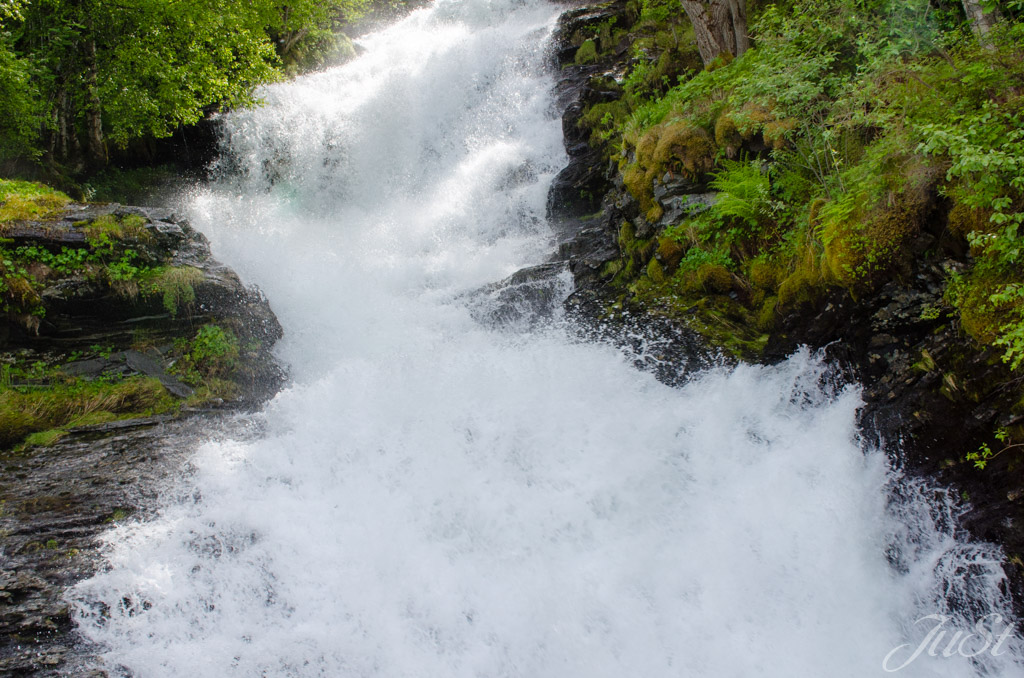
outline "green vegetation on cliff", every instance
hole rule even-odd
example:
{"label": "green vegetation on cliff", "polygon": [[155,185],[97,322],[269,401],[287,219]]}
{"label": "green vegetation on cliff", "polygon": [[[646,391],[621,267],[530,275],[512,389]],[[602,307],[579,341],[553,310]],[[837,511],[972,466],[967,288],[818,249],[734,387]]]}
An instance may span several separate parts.
{"label": "green vegetation on cliff", "polygon": [[[240,282],[207,276],[208,252],[182,256],[180,250],[195,233],[173,222],[155,223],[144,209],[72,204],[69,197],[37,183],[0,180],[0,448],[51,444],[72,429],[127,419],[180,413],[184,408],[244,399],[254,395],[270,337],[255,335],[244,314],[247,303]],[[239,308],[209,308],[219,298],[238,298]]]}
{"label": "green vegetation on cliff", "polygon": [[[619,83],[621,97],[589,107],[580,123],[619,165],[622,180],[639,205],[641,224],[623,224],[622,259],[604,272],[635,298],[662,307],[692,310],[696,304],[720,306],[721,316],[767,333],[781,313],[838,286],[860,296],[905,272],[921,230],[942,231],[963,241],[971,256],[966,270],[950,273],[946,309],[977,342],[997,346],[1014,369],[1024,363],[1024,269],[1021,265],[1024,212],[1024,28],[1021,2],[991,3],[999,19],[980,40],[956,3],[939,0],[800,0],[751,6],[752,47],[735,60],[727,53],[705,66],[694,59],[696,47],[676,0],[645,0],[626,9],[633,25],[620,27],[633,58]],[[713,200],[692,202],[688,212],[666,224],[665,203],[657,197],[682,183],[717,193]],[[640,241],[633,232],[655,233]]]}

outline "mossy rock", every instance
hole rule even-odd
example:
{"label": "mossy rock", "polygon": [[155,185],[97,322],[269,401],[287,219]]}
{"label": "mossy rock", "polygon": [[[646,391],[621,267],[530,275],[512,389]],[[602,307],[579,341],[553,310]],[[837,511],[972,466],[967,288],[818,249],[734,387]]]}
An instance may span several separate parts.
{"label": "mossy rock", "polygon": [[[34,431],[40,430],[41,426],[37,418],[27,411],[6,407],[0,407],[0,448],[7,448],[19,442]],[[4,401],[0,399],[0,405]]]}
{"label": "mossy rock", "polygon": [[757,313],[756,328],[763,332],[768,332],[772,330],[778,318],[778,311],[779,301],[778,297],[766,297],[760,305],[760,309]]}
{"label": "mossy rock", "polygon": [[577,50],[574,59],[575,65],[584,65],[594,63],[598,60],[599,56],[597,45],[593,39],[586,39]]}
{"label": "mossy rock", "polygon": [[791,273],[779,284],[777,298],[779,307],[790,308],[799,304],[814,301],[825,290],[820,273],[815,268],[808,266],[801,266]]}
{"label": "mossy rock", "polygon": [[47,220],[59,216],[71,201],[70,197],[61,192],[39,183],[24,181],[0,179],[0,235],[3,235],[3,224],[20,220]]}
{"label": "mossy rock", "polygon": [[777,290],[782,281],[788,276],[789,272],[786,268],[775,260],[765,256],[753,258],[749,263],[747,276],[750,282],[755,288],[766,291],[772,291]]}
{"label": "mossy rock", "polygon": [[990,221],[991,212],[970,207],[958,201],[948,213],[948,227],[951,233],[961,238],[965,238],[972,233],[978,232],[983,233],[992,231],[993,227]]}
{"label": "mossy rock", "polygon": [[646,271],[648,278],[655,283],[663,283],[666,279],[665,272],[661,265],[656,258],[651,258],[647,266]]}
{"label": "mossy rock", "polygon": [[661,236],[658,240],[657,256],[661,263],[664,271],[669,274],[675,271],[686,252],[686,248],[674,238],[666,236]]}
{"label": "mossy rock", "polygon": [[847,219],[826,224],[821,231],[824,244],[823,268],[829,279],[849,288],[861,287],[872,283],[878,274],[888,271],[905,256],[907,247],[914,237],[919,233],[926,206],[925,200],[917,201],[902,193],[893,206],[880,206],[866,213],[858,209]]}
{"label": "mossy rock", "polygon": [[636,161],[628,166],[623,173],[623,181],[644,212],[649,212],[658,207],[654,201],[654,182],[661,179],[665,174],[677,175],[694,180],[700,179],[712,169],[717,149],[713,137],[703,128],[690,123],[676,121],[654,126],[641,136],[636,146]]}

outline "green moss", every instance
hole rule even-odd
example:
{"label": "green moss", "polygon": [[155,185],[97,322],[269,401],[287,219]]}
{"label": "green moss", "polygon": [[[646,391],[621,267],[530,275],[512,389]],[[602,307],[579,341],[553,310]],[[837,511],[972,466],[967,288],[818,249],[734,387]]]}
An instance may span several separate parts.
{"label": "green moss", "polygon": [[597,61],[599,57],[597,46],[594,40],[588,39],[583,42],[577,50],[574,59],[575,64],[582,65],[593,63]]}
{"label": "green moss", "polygon": [[51,429],[35,433],[25,437],[24,444],[27,447],[46,447],[54,444],[66,435],[68,431],[61,429]]}
{"label": "green moss", "polygon": [[603,279],[607,279],[612,278],[621,272],[624,266],[622,259],[616,259],[607,262],[603,265],[599,275]]}
{"label": "green moss", "polygon": [[763,332],[769,332],[774,326],[778,315],[777,311],[779,303],[778,297],[767,297],[762,303],[760,309],[757,314],[756,327]]}
{"label": "green moss", "polygon": [[800,266],[783,280],[779,286],[777,298],[780,307],[789,308],[802,303],[812,302],[820,295],[824,288],[820,274],[814,267]]}
{"label": "green moss", "polygon": [[729,270],[723,266],[718,264],[704,264],[691,274],[690,279],[695,289],[699,289],[709,293],[725,294],[732,290],[733,286],[733,277]]}
{"label": "green moss", "polygon": [[118,217],[112,214],[101,216],[82,226],[88,240],[93,247],[100,247],[109,246],[111,241],[132,240],[139,242],[150,242],[153,238],[146,228],[147,220],[139,215],[129,214]]}
{"label": "green moss", "polygon": [[748,278],[751,284],[760,290],[769,291],[777,290],[781,282],[788,275],[788,271],[774,258],[767,256],[760,256],[748,262]]}
{"label": "green moss", "polygon": [[[0,261],[0,311],[4,312],[9,319],[21,325],[31,332],[37,332],[41,317],[46,313],[39,292],[41,285],[21,262],[4,257]],[[0,254],[4,253],[0,247]]]}
{"label": "green moss", "polygon": [[638,287],[636,301],[650,313],[671,317],[685,324],[706,339],[709,346],[717,347],[727,354],[740,359],[755,359],[764,350],[768,337],[766,333],[757,329],[754,316],[740,303],[727,296],[700,291],[684,294],[671,280],[662,285],[652,284]]}
{"label": "green moss", "polygon": [[725,150],[726,154],[731,158],[736,157],[743,141],[735,121],[727,112],[718,118],[715,124],[714,138],[716,143]]}
{"label": "green moss", "polygon": [[661,236],[658,240],[657,256],[661,263],[665,273],[670,274],[676,270],[686,251],[682,244],[674,238],[666,236]]}
{"label": "green moss", "polygon": [[928,350],[925,349],[921,351],[919,360],[912,365],[912,368],[926,373],[936,370],[937,365],[934,359]]}
{"label": "green moss", "polygon": [[621,254],[625,255],[633,251],[636,241],[635,234],[635,230],[633,226],[630,222],[626,221],[620,227],[618,241],[619,249]]}
{"label": "green moss", "polygon": [[992,225],[990,219],[992,215],[989,211],[971,207],[965,203],[959,202],[953,206],[948,215],[948,228],[953,234],[966,239],[970,234],[979,232],[983,233],[992,231]]}
{"label": "green moss", "polygon": [[824,248],[822,269],[827,279],[852,289],[870,285],[906,260],[910,243],[917,234],[934,203],[935,188],[942,175],[940,168],[932,166],[924,159],[906,153],[901,132],[877,140],[864,153],[860,161],[842,173],[844,192],[822,206],[817,215],[820,220],[819,232]]}
{"label": "green moss", "polygon": [[656,126],[644,133],[636,142],[634,163],[629,163],[623,172],[623,180],[628,190],[638,201],[644,213],[658,208],[653,199],[654,184],[667,174],[693,179],[698,179],[711,170],[717,149],[711,135],[705,130],[688,122],[677,121]]}
{"label": "green moss", "polygon": [[[33,431],[38,430],[43,427],[31,412],[7,407],[0,407],[0,447],[6,448],[22,440]],[[0,394],[0,404],[3,404],[2,397]]]}
{"label": "green moss", "polygon": [[117,508],[103,521],[107,523],[114,523],[122,521],[131,516],[134,510],[129,507],[124,508]]}
{"label": "green moss", "polygon": [[665,273],[661,265],[656,258],[651,258],[647,266],[646,271],[647,275],[653,282],[658,283],[664,282],[666,279]]}
{"label": "green moss", "polygon": [[41,220],[52,219],[60,215],[71,199],[65,194],[39,183],[23,181],[0,179],[0,234],[2,234],[2,224],[12,221],[23,220]]}
{"label": "green moss", "polygon": [[587,108],[578,124],[582,128],[590,131],[592,145],[599,147],[604,147],[608,141],[621,134],[621,127],[629,114],[629,106],[623,101],[619,99],[614,101],[596,104]]}
{"label": "green moss", "polygon": [[973,339],[982,344],[990,344],[997,340],[1005,324],[1018,313],[1024,305],[1020,301],[1008,300],[1003,303],[993,303],[993,296],[1000,290],[1011,286],[1024,284],[1024,276],[1018,271],[1007,271],[997,266],[982,264],[977,266],[966,275],[953,277],[947,287],[946,300],[959,310],[961,326]]}
{"label": "green moss", "polygon": [[196,387],[194,393],[186,401],[186,405],[196,407],[217,401],[229,401],[237,398],[240,393],[240,387],[238,383],[229,379],[210,377]]}

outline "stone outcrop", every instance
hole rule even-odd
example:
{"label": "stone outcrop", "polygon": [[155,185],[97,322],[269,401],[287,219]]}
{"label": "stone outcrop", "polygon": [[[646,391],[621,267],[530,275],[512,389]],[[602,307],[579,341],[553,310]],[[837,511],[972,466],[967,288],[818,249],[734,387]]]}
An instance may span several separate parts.
{"label": "stone outcrop", "polygon": [[[74,637],[64,590],[100,567],[98,535],[117,523],[154,508],[158,490],[187,470],[186,460],[197,444],[226,429],[235,437],[253,434],[250,420],[231,416],[239,407],[251,408],[275,394],[286,377],[270,351],[283,332],[266,299],[257,289],[244,285],[233,271],[212,257],[207,239],[169,211],[134,207],[74,204],[55,220],[0,225],[9,262],[4,268],[9,291],[20,286],[24,295],[5,297],[5,316],[0,319],[0,357],[3,367],[0,418],[5,433],[0,452],[0,674],[24,676],[91,675],[90,649]],[[68,415],[51,414],[37,422],[33,409],[67,409]],[[119,390],[132,383],[145,383],[144,398]]]}
{"label": "stone outcrop", "polygon": [[[260,290],[245,286],[231,269],[212,257],[207,238],[168,210],[114,205],[73,204],[59,219],[43,222],[16,222],[5,224],[1,234],[11,248],[30,246],[51,253],[96,249],[96,228],[100,219],[117,226],[127,218],[133,219],[131,232],[114,229],[118,249],[133,251],[132,264],[166,272],[150,281],[143,275],[112,282],[100,264],[58,267],[41,263],[28,265],[28,274],[36,281],[38,301],[33,309],[11,309],[5,322],[0,322],[0,351],[12,362],[43,362],[60,367],[62,373],[86,376],[143,374],[161,379],[176,398],[190,395],[167,370],[172,365],[175,340],[190,339],[202,325],[214,323],[231,331],[246,349],[237,401],[257,402],[276,392],[284,376],[269,352],[283,331]],[[184,272],[175,279],[173,272]]]}

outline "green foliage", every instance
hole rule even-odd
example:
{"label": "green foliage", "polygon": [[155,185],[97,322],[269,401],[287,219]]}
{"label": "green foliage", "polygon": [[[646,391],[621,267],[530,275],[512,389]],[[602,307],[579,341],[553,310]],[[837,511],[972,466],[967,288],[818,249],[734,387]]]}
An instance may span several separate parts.
{"label": "green foliage", "polygon": [[984,470],[993,459],[998,456],[1009,450],[1024,447],[1022,444],[1013,444],[1009,431],[1005,428],[998,428],[993,435],[994,439],[1002,446],[997,452],[993,451],[988,443],[982,443],[976,451],[965,454],[965,461],[972,462],[975,468],[979,470]]}
{"label": "green foliage", "polygon": [[728,269],[733,266],[733,262],[727,253],[720,251],[711,251],[695,247],[689,249],[678,265],[678,274],[681,275],[697,271],[703,267],[710,266],[714,266]]}
{"label": "green foliage", "polygon": [[712,208],[723,220],[727,220],[734,224],[743,235],[759,235],[760,229],[767,223],[771,221],[777,209],[776,201],[771,197],[769,177],[762,171],[761,162],[742,162],[722,161],[721,168],[710,185],[718,194]]}
{"label": "green foliage", "polygon": [[368,3],[364,0],[297,0],[285,4],[264,0],[226,0],[213,6],[206,0],[181,0],[170,3],[163,0],[38,0],[26,3],[4,0],[0,13],[0,157],[36,157],[44,147],[59,161],[80,162],[80,149],[88,151],[91,164],[103,165],[105,150],[95,145],[110,142],[122,148],[137,139],[164,137],[220,108],[255,104],[254,87],[281,77],[281,58],[291,63],[316,61],[345,41],[331,38],[344,22],[358,17]]}
{"label": "green foliage", "polygon": [[39,155],[38,136],[42,121],[42,108],[39,95],[32,81],[32,66],[29,60],[19,57],[12,48],[10,36],[0,27],[0,160],[21,157],[35,157]]}
{"label": "green foliage", "polygon": [[122,147],[135,137],[168,137],[178,126],[191,124],[199,120],[207,106],[239,106],[253,103],[252,90],[258,84],[275,78],[276,54],[266,35],[255,25],[251,9],[240,3],[223,3],[215,13],[204,2],[179,2],[171,4],[157,0],[132,0],[129,11],[100,4],[107,14],[91,17],[93,26],[103,21],[101,45],[97,45],[99,70],[97,95],[102,103],[108,138]]}
{"label": "green foliage", "polygon": [[168,267],[155,270],[148,281],[153,292],[161,297],[164,307],[172,317],[176,316],[181,309],[191,306],[195,300],[195,287],[203,280],[204,276],[201,270],[190,266]]}
{"label": "green foliage", "polygon": [[180,356],[171,370],[185,382],[195,386],[211,380],[230,378],[237,367],[241,349],[237,336],[230,330],[215,324],[208,324],[201,327],[192,341],[180,340],[176,346],[176,351]]}
{"label": "green foliage", "polygon": [[92,255],[88,249],[62,247],[60,251],[55,253],[44,247],[33,245],[19,246],[9,253],[14,259],[26,262],[38,262],[48,267],[59,274],[69,274],[83,270],[86,264],[92,260]]}
{"label": "green foliage", "polygon": [[643,24],[649,22],[658,25],[664,25],[670,18],[682,15],[683,10],[679,0],[640,0],[640,14],[638,23]]}
{"label": "green foliage", "polygon": [[40,286],[36,280],[29,272],[24,263],[18,259],[6,248],[0,247],[0,310],[10,319],[14,319],[30,331],[35,331],[38,326],[38,318],[45,313],[38,291]]}
{"label": "green foliage", "polygon": [[1003,359],[1016,370],[1024,361],[1024,299],[1021,260],[1024,244],[1024,130],[1024,25],[1004,23],[990,34],[991,44],[958,43],[948,59],[932,59],[917,65],[914,76],[924,87],[892,86],[919,152],[941,160],[947,168],[942,191],[956,203],[950,217],[951,227],[967,238],[977,262],[975,270],[952,285],[950,298],[961,314],[965,328],[977,339],[1003,349]]}
{"label": "green foliage", "polygon": [[335,65],[345,62],[356,56],[357,52],[352,40],[343,33],[337,33],[330,30],[322,29],[311,32],[303,37],[288,54],[284,60],[286,74],[293,75],[310,72],[323,67]]}
{"label": "green foliage", "polygon": [[[1001,349],[1011,367],[1024,366],[1024,268],[1020,265],[1024,237],[1024,29],[1021,12],[1003,7],[1003,19],[982,46],[966,26],[958,3],[929,4],[926,0],[826,0],[816,3],[794,0],[752,9],[753,47],[740,58],[697,71],[683,71],[675,87],[659,86],[656,72],[665,54],[681,61],[680,40],[673,42],[659,22],[670,21],[669,13],[637,9],[647,20],[632,27],[634,64],[622,81],[622,108],[604,103],[585,120],[593,136],[616,150],[622,179],[649,223],[658,223],[664,212],[653,191],[658,183],[681,177],[700,184],[710,178],[718,199],[710,208],[664,228],[656,240],[674,247],[621,260],[609,273],[648,300],[670,305],[691,295],[732,288],[763,330],[773,323],[778,310],[819,298],[827,285],[843,285],[858,293],[906,270],[922,228],[940,223],[946,211],[951,233],[967,238],[976,265],[951,284],[948,299],[960,315],[961,326],[976,339]],[[926,319],[937,320],[943,312],[933,308]]]}
{"label": "green foliage", "polygon": [[202,279],[202,272],[190,267],[154,267],[156,261],[146,248],[153,242],[144,218],[131,214],[118,217],[107,215],[78,226],[86,233],[87,247],[62,247],[57,251],[40,245],[0,246],[0,309],[33,331],[38,321],[31,318],[44,315],[45,311],[39,292],[47,281],[56,276],[80,276],[106,286],[119,295],[133,299],[140,294],[146,297],[158,296],[172,316],[195,300],[194,286]]}

